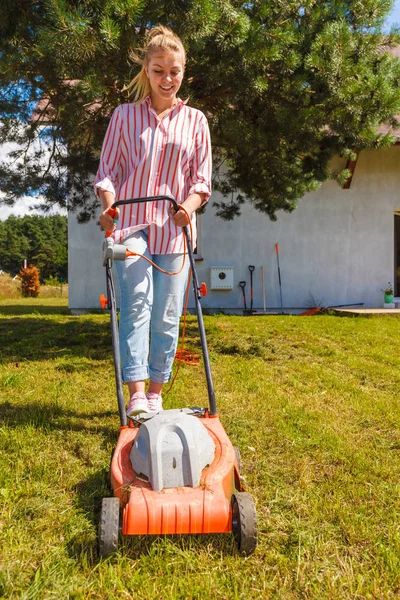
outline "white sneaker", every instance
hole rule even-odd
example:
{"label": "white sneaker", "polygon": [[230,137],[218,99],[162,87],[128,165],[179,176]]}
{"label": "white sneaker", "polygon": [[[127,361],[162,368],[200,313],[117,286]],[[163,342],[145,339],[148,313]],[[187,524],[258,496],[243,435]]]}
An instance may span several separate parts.
{"label": "white sneaker", "polygon": [[144,392],[136,392],[131,396],[126,413],[129,418],[143,412],[149,412],[149,407],[146,395]]}
{"label": "white sneaker", "polygon": [[158,412],[162,410],[163,410],[162,403],[162,397],[158,394],[151,392],[147,392],[146,395],[148,403],[148,408],[149,412]]}

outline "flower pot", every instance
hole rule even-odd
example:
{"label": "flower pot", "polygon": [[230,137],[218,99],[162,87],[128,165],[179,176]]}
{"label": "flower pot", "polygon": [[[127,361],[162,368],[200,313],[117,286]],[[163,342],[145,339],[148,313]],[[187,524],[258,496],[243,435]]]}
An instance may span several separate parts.
{"label": "flower pot", "polygon": [[384,302],[388,304],[389,304],[393,303],[394,297],[394,295],[392,294],[384,294]]}

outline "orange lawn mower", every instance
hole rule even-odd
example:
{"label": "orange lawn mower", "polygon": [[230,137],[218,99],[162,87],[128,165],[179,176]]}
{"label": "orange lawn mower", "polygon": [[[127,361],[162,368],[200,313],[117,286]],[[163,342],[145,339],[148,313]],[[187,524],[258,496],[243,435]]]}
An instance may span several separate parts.
{"label": "orange lawn mower", "polygon": [[[257,542],[257,520],[255,506],[250,494],[245,491],[241,483],[239,450],[232,445],[218,417],[200,299],[205,285],[199,286],[188,227],[183,227],[184,235],[192,273],[192,282],[208,392],[208,408],[194,407],[139,414],[128,419],[126,415],[121,375],[116,304],[112,273],[113,260],[124,260],[129,253],[125,246],[114,243],[112,237],[106,237],[103,247],[103,263],[106,273],[108,299],[103,299],[110,311],[115,377],[120,423],[119,439],[111,460],[111,478],[113,497],[103,498],[99,531],[99,554],[103,559],[117,550],[121,536],[144,535],[233,533],[239,552],[247,556],[254,552]],[[171,203],[176,212],[179,208],[177,202],[167,195],[114,202],[112,209],[122,205],[163,200]]]}

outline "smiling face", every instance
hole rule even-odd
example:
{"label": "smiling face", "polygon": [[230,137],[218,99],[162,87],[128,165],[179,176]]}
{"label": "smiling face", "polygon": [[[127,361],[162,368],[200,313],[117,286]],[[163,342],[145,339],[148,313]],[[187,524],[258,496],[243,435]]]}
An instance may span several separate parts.
{"label": "smiling face", "polygon": [[182,57],[180,53],[162,50],[158,50],[151,55],[148,64],[144,67],[151,87],[151,98],[154,108],[159,109],[165,109],[171,106],[175,103],[176,95],[182,83],[184,72],[184,66]]}

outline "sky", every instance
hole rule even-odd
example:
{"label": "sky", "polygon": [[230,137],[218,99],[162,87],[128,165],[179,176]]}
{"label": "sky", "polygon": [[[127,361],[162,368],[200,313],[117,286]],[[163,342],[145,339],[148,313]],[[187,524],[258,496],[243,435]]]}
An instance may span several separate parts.
{"label": "sky", "polygon": [[400,0],[396,0],[393,4],[393,8],[391,12],[387,21],[387,25],[389,29],[391,25],[397,24],[395,25],[400,25]]}
{"label": "sky", "polygon": [[[34,198],[27,196],[23,196],[12,207],[3,205],[0,205],[0,220],[6,220],[11,214],[15,216],[23,216],[27,214],[42,214],[50,215],[56,213],[66,215],[67,211],[63,209],[56,208],[51,210],[50,212],[44,213],[39,210],[31,210],[31,207],[39,203],[40,199],[38,197]],[[8,151],[15,149],[15,144],[5,144],[0,147],[0,163],[6,156]],[[4,195],[0,189],[0,198]]]}
{"label": "sky", "polygon": [[[34,214],[28,209],[38,201],[28,197],[23,197],[12,208],[10,207],[0,206],[0,220],[4,220],[11,214],[22,216],[27,213]],[[387,20],[386,25],[388,31],[392,25],[400,25],[400,0],[395,0],[393,4],[392,10]],[[0,163],[4,155],[4,147],[0,148]]]}
{"label": "sky", "polygon": [[[35,201],[31,198],[27,197],[23,197],[12,207],[1,205],[0,208],[0,220],[5,220],[12,214],[16,216],[22,216],[30,213],[29,207],[34,205]],[[8,151],[15,149],[15,145],[11,144],[5,144],[0,147],[0,163],[6,158]],[[0,198],[4,195],[0,189]]]}

